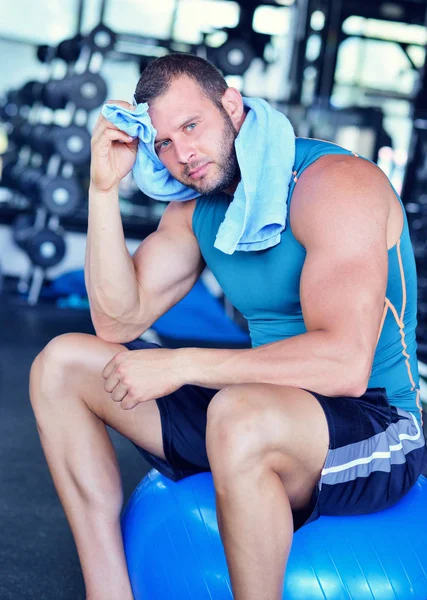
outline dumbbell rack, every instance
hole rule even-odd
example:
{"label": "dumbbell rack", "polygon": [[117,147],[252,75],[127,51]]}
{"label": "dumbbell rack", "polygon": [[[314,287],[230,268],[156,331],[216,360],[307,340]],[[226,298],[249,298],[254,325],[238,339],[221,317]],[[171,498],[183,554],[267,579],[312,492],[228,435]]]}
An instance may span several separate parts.
{"label": "dumbbell rack", "polygon": [[20,89],[9,94],[2,111],[3,120],[7,120],[8,150],[4,158],[1,183],[16,195],[25,197],[30,208],[29,212],[19,215],[13,226],[13,240],[29,257],[31,266],[28,273],[21,278],[18,285],[19,292],[28,293],[28,304],[37,304],[47,270],[57,264],[65,257],[66,245],[61,220],[74,215],[83,204],[87,189],[90,161],[90,134],[86,127],[90,111],[102,105],[107,95],[107,84],[99,72],[102,66],[105,54],[115,46],[115,33],[100,23],[87,37],[79,35],[62,42],[55,48],[44,46],[38,48],[37,57],[46,67],[45,81],[29,81]]}

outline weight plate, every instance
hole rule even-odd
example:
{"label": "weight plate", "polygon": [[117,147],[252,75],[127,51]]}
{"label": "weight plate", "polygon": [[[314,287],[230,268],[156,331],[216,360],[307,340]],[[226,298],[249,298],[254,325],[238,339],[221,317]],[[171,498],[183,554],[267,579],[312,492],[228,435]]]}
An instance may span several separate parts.
{"label": "weight plate", "polygon": [[102,105],[107,96],[107,84],[101,75],[97,73],[86,72],[80,75],[75,75],[70,78],[69,93],[69,100],[74,103],[77,108],[90,111]]}
{"label": "weight plate", "polygon": [[38,231],[27,240],[25,247],[27,253],[30,259],[34,264],[43,268],[49,268],[55,266],[64,258],[66,250],[66,245],[63,236],[47,228],[45,228]]}
{"label": "weight plate", "polygon": [[65,178],[61,176],[53,178],[44,178],[41,184],[41,200],[44,205],[52,215],[56,215],[60,217],[68,216],[74,214],[81,203],[82,198],[82,194],[80,186],[75,178]]}
{"label": "weight plate", "polygon": [[54,58],[55,54],[55,50],[56,49],[51,46],[47,45],[39,45],[37,48],[36,54],[39,61],[43,63],[50,63],[53,58]]}
{"label": "weight plate", "polygon": [[34,215],[30,214],[21,214],[16,217],[13,223],[12,228],[12,238],[16,245],[22,249],[26,250],[26,245],[28,241],[34,234]]}
{"label": "weight plate", "polygon": [[33,106],[33,104],[41,99],[41,93],[43,88],[43,84],[38,81],[28,81],[22,88],[19,93],[21,100],[24,105]]}
{"label": "weight plate", "polygon": [[100,24],[96,26],[88,36],[88,43],[90,48],[95,52],[106,53],[114,48],[117,37],[114,31],[104,25]]}
{"label": "weight plate", "polygon": [[48,125],[39,123],[33,126],[30,135],[29,139],[31,147],[35,152],[39,153],[43,156],[48,158],[52,155],[54,151],[54,147],[52,141],[52,134],[54,129],[52,125]]}
{"label": "weight plate", "polygon": [[55,152],[59,154],[63,160],[77,166],[81,166],[90,162],[91,152],[91,137],[87,129],[74,125],[67,127],[57,127],[52,136]]}
{"label": "weight plate", "polygon": [[213,54],[215,62],[219,69],[226,75],[243,75],[250,65],[255,55],[255,53],[251,45],[244,40],[239,38],[233,38],[227,40],[224,44],[215,50]]}
{"label": "weight plate", "polygon": [[33,203],[38,204],[40,201],[40,189],[39,185],[44,174],[42,169],[34,167],[24,167],[18,177],[17,184],[19,191],[29,200]]}
{"label": "weight plate", "polygon": [[43,104],[48,107],[54,110],[65,108],[69,99],[68,96],[69,91],[68,88],[68,78],[63,78],[65,79],[51,80],[44,85],[40,95]]}
{"label": "weight plate", "polygon": [[83,38],[81,34],[77,34],[77,35],[70,39],[63,40],[57,47],[57,57],[63,60],[68,64],[76,62],[78,60],[82,47],[82,42]]}

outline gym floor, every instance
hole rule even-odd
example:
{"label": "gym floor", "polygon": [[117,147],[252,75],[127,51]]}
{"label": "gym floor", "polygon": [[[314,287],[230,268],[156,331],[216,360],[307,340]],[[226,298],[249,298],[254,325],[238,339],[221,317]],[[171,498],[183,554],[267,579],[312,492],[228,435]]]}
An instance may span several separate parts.
{"label": "gym floor", "polygon": [[[52,308],[49,304],[29,308],[23,301],[4,295],[0,304],[0,538],[0,600],[85,600],[84,588],[74,543],[66,520],[52,483],[40,444],[28,396],[28,374],[33,359],[52,337],[70,331],[93,333],[89,314],[85,311]],[[131,443],[114,432],[110,432],[116,449],[121,470],[126,501],[149,467]]]}
{"label": "gym floor", "polygon": [[[47,304],[29,308],[24,302],[3,297],[0,306],[0,539],[0,600],[85,600],[84,587],[73,539],[53,485],[40,444],[28,396],[28,376],[32,360],[52,337],[70,331],[93,333],[89,314],[85,311],[53,308]],[[111,432],[121,470],[126,500],[149,469],[148,465],[131,443],[115,432]]]}

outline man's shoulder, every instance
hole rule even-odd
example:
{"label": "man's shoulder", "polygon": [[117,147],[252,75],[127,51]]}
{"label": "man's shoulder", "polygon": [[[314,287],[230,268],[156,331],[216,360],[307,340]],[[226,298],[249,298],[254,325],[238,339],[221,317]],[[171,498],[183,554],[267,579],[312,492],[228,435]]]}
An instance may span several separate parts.
{"label": "man's shoulder", "polygon": [[366,159],[354,154],[338,153],[326,153],[321,156],[306,168],[300,179],[301,182],[305,181],[309,181],[314,178],[329,178],[339,176],[340,179],[349,174],[375,177],[379,174],[385,175],[376,164]]}
{"label": "man's shoulder", "polygon": [[307,168],[301,176],[295,188],[291,206],[291,215],[292,227],[298,239],[304,236],[305,230],[326,221],[337,223],[341,223],[342,227],[346,227],[346,221],[355,215],[369,212],[373,216],[378,213],[378,219],[386,218],[394,193],[387,177],[379,167],[367,160],[350,155],[339,155],[324,155]]}
{"label": "man's shoulder", "polygon": [[326,200],[354,194],[360,194],[363,190],[372,193],[390,193],[391,187],[388,178],[378,166],[367,160],[353,155],[339,154],[329,154],[321,157],[308,167],[301,175],[295,188],[294,194],[300,198],[297,204],[319,202],[319,196]]}

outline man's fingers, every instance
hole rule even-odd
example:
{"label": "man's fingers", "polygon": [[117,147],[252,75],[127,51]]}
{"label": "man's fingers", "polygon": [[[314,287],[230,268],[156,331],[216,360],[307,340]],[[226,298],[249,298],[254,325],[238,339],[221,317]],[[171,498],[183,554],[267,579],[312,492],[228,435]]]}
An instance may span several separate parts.
{"label": "man's fingers", "polygon": [[92,147],[107,140],[110,142],[118,141],[122,141],[126,143],[132,143],[135,139],[119,129],[111,123],[105,119],[105,123],[100,123],[99,127],[96,131],[94,130],[92,137]]}
{"label": "man's fingers", "polygon": [[128,392],[127,388],[121,383],[119,383],[119,384],[115,386],[111,394],[111,397],[114,402],[122,402],[123,400],[126,396]]}
{"label": "man's fingers", "polygon": [[122,409],[126,410],[130,410],[132,409],[140,403],[133,398],[131,399],[128,394],[127,396],[125,396],[120,405]]}
{"label": "man's fingers", "polygon": [[135,138],[134,138],[130,136],[124,132],[116,128],[108,128],[105,132],[105,136],[112,142],[117,141],[121,141],[125,143],[129,143],[133,142]]}
{"label": "man's fingers", "polygon": [[104,368],[102,374],[103,379],[108,379],[114,370],[116,366],[116,364],[115,357],[113,357],[107,364]]}
{"label": "man's fingers", "polygon": [[112,393],[115,388],[121,383],[120,377],[116,374],[114,372],[109,376],[111,377],[107,378],[104,384],[104,388],[107,393]]}

